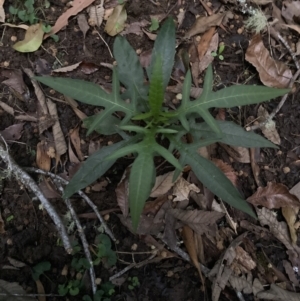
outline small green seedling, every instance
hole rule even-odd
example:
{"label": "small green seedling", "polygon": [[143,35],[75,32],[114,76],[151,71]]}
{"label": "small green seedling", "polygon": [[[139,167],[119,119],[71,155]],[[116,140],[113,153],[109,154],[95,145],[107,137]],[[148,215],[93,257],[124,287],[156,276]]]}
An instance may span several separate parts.
{"label": "small green seedling", "polygon": [[65,284],[59,285],[58,288],[58,292],[60,296],[64,296],[68,294],[72,295],[70,296],[75,296],[79,294],[81,286],[81,281],[76,279],[77,280],[70,280]]}
{"label": "small green seedling", "polygon": [[83,296],[83,301],[110,301],[112,296],[115,294],[114,285],[110,282],[106,282],[100,286],[100,289],[96,291],[95,296],[94,294],[93,299],[89,296],[87,295]]}
{"label": "small green seedling", "polygon": [[6,222],[9,222],[13,220],[14,219],[14,215],[10,215],[6,218]]}
{"label": "small green seedling", "polygon": [[129,291],[130,290],[134,290],[135,288],[140,286],[140,283],[138,277],[134,276],[135,277],[129,277],[128,280],[130,283],[128,286]]}
{"label": "small green seedling", "polygon": [[[190,92],[192,81],[191,72],[187,70],[182,89],[182,100],[178,109],[172,110],[164,106],[164,94],[172,73],[176,49],[175,32],[175,25],[173,19],[168,18],[162,26],[155,41],[150,64],[146,71],[149,84],[145,84],[143,68],[135,51],[124,37],[119,36],[115,38],[113,50],[117,65],[113,70],[112,81],[112,92],[108,93],[96,84],[76,79],[47,77],[36,77],[37,80],[62,93],[89,105],[102,106],[101,112],[85,119],[84,124],[88,129],[88,135],[95,131],[104,135],[119,134],[120,141],[114,144],[103,147],[87,159],[65,188],[64,197],[68,198],[79,190],[89,185],[105,174],[107,170],[113,166],[117,159],[134,153],[134,161],[132,165],[129,180],[129,205],[133,229],[137,229],[141,214],[145,203],[149,196],[155,181],[156,169],[154,158],[160,156],[175,167],[174,182],[185,165],[189,165],[199,180],[214,194],[230,205],[251,215],[257,217],[250,207],[223,172],[197,152],[199,148],[218,142],[235,146],[249,147],[276,147],[274,144],[253,132],[247,132],[240,126],[232,122],[216,120],[212,114],[214,108],[228,108],[259,103],[288,93],[289,89],[278,89],[262,86],[235,85],[213,92],[213,68],[209,66],[205,75],[202,94],[195,99],[191,99]],[[193,143],[187,143],[185,138],[186,134],[193,138]],[[120,88],[120,81],[125,88],[125,93]],[[173,153],[179,154],[179,158],[174,157]]]}
{"label": "small green seedling", "polygon": [[101,234],[96,237],[96,256],[97,258],[93,261],[94,265],[99,265],[100,261],[101,262],[108,268],[116,264],[117,259],[116,254],[111,248],[111,242],[110,238],[106,235],[105,234]]}
{"label": "small green seedling", "polygon": [[[40,19],[39,19],[37,15],[38,11],[41,11],[43,14],[43,8],[49,8],[51,3],[47,0],[44,1],[43,6],[43,7],[35,8],[35,0],[25,0],[27,1],[16,0],[13,5],[9,5],[9,12],[12,16],[14,18],[18,17],[19,20],[23,22],[28,23],[27,22],[32,25],[38,23]],[[43,25],[43,30],[46,34],[50,32],[52,27],[49,25]]]}
{"label": "small green seedling", "polygon": [[32,268],[32,276],[35,281],[39,279],[42,274],[44,274],[44,272],[49,271],[51,269],[51,265],[50,262],[46,261],[45,262],[41,262],[36,265]]}
{"label": "small green seedling", "polygon": [[218,57],[218,59],[222,61],[224,60],[224,56],[222,54],[225,48],[225,44],[220,44],[220,45],[217,52],[215,52],[215,51],[210,54],[214,57]]}

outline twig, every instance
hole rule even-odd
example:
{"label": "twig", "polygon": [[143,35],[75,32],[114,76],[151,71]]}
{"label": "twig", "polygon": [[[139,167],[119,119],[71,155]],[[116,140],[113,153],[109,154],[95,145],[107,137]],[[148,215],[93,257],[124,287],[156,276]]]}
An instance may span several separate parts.
{"label": "twig", "polygon": [[[65,199],[65,203],[69,210],[73,219],[74,220],[78,230],[79,237],[80,237],[84,252],[86,257],[89,262],[90,266],[89,270],[91,281],[91,282],[92,289],[94,296],[97,290],[96,279],[94,267],[90,251],[89,250],[89,246],[86,237],[84,233],[84,230],[76,213],[69,199]],[[59,190],[62,194],[64,190],[61,183],[58,179],[53,179],[54,182]]]}
{"label": "twig", "polygon": [[[247,131],[252,131],[260,128],[264,126],[274,118],[275,116],[280,110],[284,104],[287,98],[288,94],[287,92],[282,98],[279,104],[278,105],[268,117],[263,121],[256,125],[251,126],[247,127],[246,128]],[[294,75],[289,84],[289,88],[293,88],[292,87],[297,78],[299,77],[300,73],[300,69],[298,69],[296,73]]]}
{"label": "twig", "polygon": [[109,46],[102,36],[101,35],[96,29],[95,32],[99,35],[100,39],[101,39],[108,49],[110,55],[113,59],[113,55]]}
{"label": "twig", "polygon": [[[95,213],[104,229],[105,233],[115,242],[116,242],[116,239],[111,231],[108,227],[106,223],[98,210],[97,206],[93,203],[87,195],[80,190],[76,192],[88,203],[88,204],[93,210]],[[49,176],[53,179],[55,179],[59,181],[64,185],[70,184],[69,183],[69,182],[61,177],[50,172],[47,172],[39,169],[33,168],[26,168],[27,171],[45,175]]]}
{"label": "twig", "polygon": [[[40,201],[47,212],[54,222],[62,240],[65,249],[69,254],[72,253],[72,248],[71,243],[64,225],[61,219],[52,205],[47,199],[33,179],[23,170],[18,166],[8,152],[3,146],[3,143],[0,142],[0,156],[7,165],[7,169],[10,175],[11,174],[27,188],[31,190]],[[0,137],[4,142],[6,144],[4,139],[0,134]]]}
{"label": "twig", "polygon": [[289,45],[285,39],[281,36],[279,32],[276,32],[274,28],[270,26],[270,33],[273,37],[281,42],[286,48],[290,54],[292,58],[294,61],[295,65],[298,70],[300,69],[300,66],[298,61],[296,57],[296,54],[294,53]]}

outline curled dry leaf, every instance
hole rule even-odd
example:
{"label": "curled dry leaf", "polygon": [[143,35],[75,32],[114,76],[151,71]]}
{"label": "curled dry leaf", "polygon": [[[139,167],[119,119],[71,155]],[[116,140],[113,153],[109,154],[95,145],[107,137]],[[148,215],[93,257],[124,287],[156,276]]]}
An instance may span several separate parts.
{"label": "curled dry leaf", "polygon": [[3,6],[4,2],[4,0],[0,0],[0,21],[1,23],[5,22],[5,14]]}
{"label": "curled dry leaf", "polygon": [[198,193],[200,192],[200,189],[194,184],[192,184],[187,181],[182,177],[180,177],[176,182],[174,186],[173,193],[176,197],[172,200],[175,202],[177,201],[178,202],[186,200],[190,197],[189,196],[190,191],[194,191]]}
{"label": "curled dry leaf", "polygon": [[114,36],[123,31],[123,30],[125,26],[125,22],[127,19],[127,13],[125,9],[125,2],[124,4],[118,5],[114,8],[113,12],[108,19],[106,23],[105,29],[104,29],[106,33],[110,35],[110,36]]}
{"label": "curled dry leaf", "polygon": [[103,5],[104,4],[104,0],[101,0],[101,3],[97,5],[91,6],[87,9],[87,10],[89,14],[88,24],[91,26],[95,26],[100,27],[103,21],[104,14],[104,10],[105,12]]}
{"label": "curled dry leaf", "polygon": [[8,127],[2,131],[0,131],[0,135],[2,135],[2,136],[7,142],[11,141],[15,141],[21,138],[23,129],[24,123],[18,123],[20,124],[15,124]]}
{"label": "curled dry leaf", "polygon": [[30,26],[27,30],[24,39],[25,40],[19,41],[13,45],[13,48],[18,51],[21,52],[27,53],[28,52],[33,52],[37,50],[38,50],[42,43],[44,34],[43,27],[43,23],[38,23],[40,24],[35,24]]}
{"label": "curled dry leaf", "polygon": [[[275,144],[279,145],[281,142],[281,141],[280,137],[276,128],[276,124],[273,120],[269,120],[262,128],[262,131],[265,137]],[[258,121],[261,122],[268,120],[269,113],[267,111],[263,106],[259,106],[258,111]]]}
{"label": "curled dry leaf", "polygon": [[81,150],[81,140],[79,134],[79,127],[76,128],[72,130],[70,130],[70,137],[72,144],[74,147],[77,155],[80,161],[83,161],[84,159],[84,157]]}
{"label": "curled dry leaf", "polygon": [[124,172],[120,181],[117,186],[116,190],[114,191],[116,192],[117,202],[121,210],[124,217],[125,218],[127,218],[129,210],[128,195],[129,197],[129,176],[131,167],[127,167]]}
{"label": "curled dry leaf", "polygon": [[252,64],[257,70],[259,74],[261,80],[263,84],[270,87],[281,88],[288,88],[289,84],[292,77],[292,73],[290,69],[282,62],[274,60],[271,56],[269,52],[265,47],[262,40],[261,36],[257,33],[251,40],[245,56],[246,60]]}
{"label": "curled dry leaf", "polygon": [[49,155],[47,153],[48,147],[45,143],[44,141],[37,143],[36,156],[36,163],[39,169],[41,169],[45,171],[49,171],[51,166],[51,159]]}
{"label": "curled dry leaf", "polygon": [[195,35],[203,33],[207,31],[210,27],[219,26],[222,22],[222,20],[224,16],[224,14],[214,14],[210,16],[201,17],[197,18],[195,22],[191,28],[186,32],[185,37],[186,38],[188,39],[194,36]]}
{"label": "curled dry leaf", "polygon": [[213,162],[225,175],[232,183],[235,186],[237,186],[237,176],[233,168],[229,165],[223,161],[219,159],[212,159]]}
{"label": "curled dry leaf", "polygon": [[173,171],[160,176],[157,176],[156,179],[154,187],[153,187],[151,192],[150,197],[158,197],[166,193],[173,187],[174,183],[172,180],[173,179],[174,171]]}
{"label": "curled dry leaf", "polygon": [[284,207],[299,207],[300,203],[297,197],[289,192],[288,188],[284,185],[280,183],[275,183],[269,182],[267,187],[259,187],[257,191],[253,195],[246,200],[256,206],[260,205],[265,207],[269,209],[276,209]]}

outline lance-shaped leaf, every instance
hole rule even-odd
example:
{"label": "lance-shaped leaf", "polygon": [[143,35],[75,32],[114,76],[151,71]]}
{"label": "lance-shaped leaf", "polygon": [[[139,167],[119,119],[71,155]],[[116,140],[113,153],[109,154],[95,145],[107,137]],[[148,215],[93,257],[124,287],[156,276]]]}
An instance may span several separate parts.
{"label": "lance-shaped leaf", "polygon": [[156,61],[156,58],[159,54],[161,57],[162,63],[163,83],[164,90],[167,86],[170,78],[174,63],[174,59],[176,48],[175,31],[175,27],[173,19],[170,16],[164,23],[159,32],[154,44],[154,48],[152,52],[151,62],[149,68],[146,70],[151,83],[152,70]]}
{"label": "lance-shaped leaf", "polygon": [[200,181],[212,192],[229,204],[236,208],[254,217],[255,215],[249,206],[236,189],[227,177],[211,162],[199,155],[196,150],[198,146],[196,147],[192,144],[185,144],[179,141],[174,141],[173,138],[173,143],[183,157],[184,164],[190,165],[193,171]]}
{"label": "lance-shaped leaf", "polygon": [[[250,131],[246,131],[240,126],[232,122],[226,121],[216,121],[222,133],[218,141],[229,145],[238,146],[249,148],[254,147],[267,147],[278,148],[273,143],[261,136]],[[203,139],[212,138],[215,134],[209,126],[209,125],[205,123],[201,123],[197,124],[191,125],[191,132],[194,138]]]}
{"label": "lance-shaped leaf", "polygon": [[135,113],[136,109],[133,103],[129,104],[122,100],[119,93],[119,83],[116,70],[113,70],[113,90],[110,95],[97,85],[93,83],[80,80],[71,79],[65,78],[41,77],[35,77],[35,79],[59,92],[64,94],[70,97],[78,100],[84,103],[92,105],[101,106],[108,110],[110,114],[102,114],[98,116],[90,127],[91,132],[91,128],[95,128],[105,120],[105,117],[110,115],[114,112],[119,111],[124,113],[125,117],[123,123],[129,120]]}
{"label": "lance-shaped leaf", "polygon": [[114,43],[113,50],[114,56],[117,62],[117,69],[120,82],[125,85],[127,90],[124,95],[124,98],[130,98],[132,102],[142,102],[145,107],[144,109],[147,108],[144,100],[148,99],[147,98],[147,88],[144,84],[144,72],[137,55],[135,51],[124,37],[117,36]]}
{"label": "lance-shaped leaf", "polygon": [[97,151],[92,155],[85,161],[77,172],[66,187],[64,191],[64,199],[69,197],[79,190],[89,185],[95,181],[100,177],[113,165],[116,160],[115,159],[107,160],[108,156],[115,151],[129,144],[134,143],[139,139],[139,136],[135,136],[126,141],[126,140],[121,141],[115,144],[108,146],[106,146]]}
{"label": "lance-shaped leaf", "polygon": [[156,60],[153,67],[151,77],[149,92],[149,103],[151,112],[153,117],[157,119],[159,116],[161,112],[164,98],[163,77],[162,68],[162,60],[160,54],[155,57]]}
{"label": "lance-shaped leaf", "polygon": [[208,110],[215,107],[220,108],[228,108],[258,103],[264,101],[283,95],[289,92],[289,89],[278,89],[261,86],[247,86],[243,85],[237,86],[233,86],[214,92],[212,90],[212,69],[210,66],[207,70],[204,82],[203,93],[196,100],[192,101],[191,100],[185,101],[184,105],[179,108],[179,113],[178,118],[181,122],[186,124],[189,116],[190,115],[195,113],[201,116],[209,125],[214,132],[220,134],[221,132],[217,122],[212,117]]}

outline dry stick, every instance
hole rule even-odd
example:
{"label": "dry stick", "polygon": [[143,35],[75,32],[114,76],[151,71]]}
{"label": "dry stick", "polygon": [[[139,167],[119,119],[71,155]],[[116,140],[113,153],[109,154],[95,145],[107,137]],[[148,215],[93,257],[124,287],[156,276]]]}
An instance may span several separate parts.
{"label": "dry stick", "polygon": [[[50,202],[49,202],[40,189],[33,179],[23,170],[18,166],[8,152],[4,147],[2,143],[0,143],[0,156],[7,165],[8,172],[11,174],[27,188],[31,188],[30,189],[40,201],[47,212],[54,222],[62,240],[65,249],[69,255],[73,251],[69,237],[61,219]],[[0,134],[0,138],[5,141],[3,137]]]}
{"label": "dry stick", "polygon": [[[90,275],[93,294],[95,295],[95,294],[97,290],[96,279],[94,267],[90,251],[89,250],[89,246],[86,237],[84,233],[84,230],[74,209],[69,199],[65,199],[65,203],[69,210],[73,219],[74,220],[78,230],[79,237],[80,237],[84,252],[86,257],[89,262],[90,266],[89,271]],[[64,188],[63,190],[62,183],[57,179],[53,179],[54,182],[61,193],[63,194]]]}
{"label": "dry stick", "polygon": [[[282,97],[282,98],[279,104],[278,105],[273,111],[265,120],[260,123],[256,125],[250,126],[245,129],[248,131],[252,131],[260,128],[264,126],[269,122],[272,120],[282,107],[287,99],[288,93]],[[289,84],[289,88],[293,88],[292,87],[297,78],[299,77],[300,73],[300,69],[298,69],[296,73],[294,75]]]}
{"label": "dry stick", "polygon": [[294,61],[295,65],[298,70],[300,69],[300,66],[298,61],[296,57],[296,55],[292,50],[288,43],[287,42],[280,34],[281,33],[276,32],[274,28],[271,25],[270,29],[270,33],[273,37],[281,42],[286,48],[292,57],[292,58]]}
{"label": "dry stick", "polygon": [[[115,242],[116,242],[116,239],[111,231],[108,227],[106,223],[98,210],[97,206],[91,201],[87,195],[80,190],[76,192],[88,203],[88,204],[93,210],[95,213],[104,229],[105,233]],[[49,176],[53,179],[55,179],[59,181],[64,185],[68,185],[69,183],[70,182],[66,180],[61,177],[50,172],[47,172],[39,169],[33,168],[26,168],[27,171],[45,175]]]}

